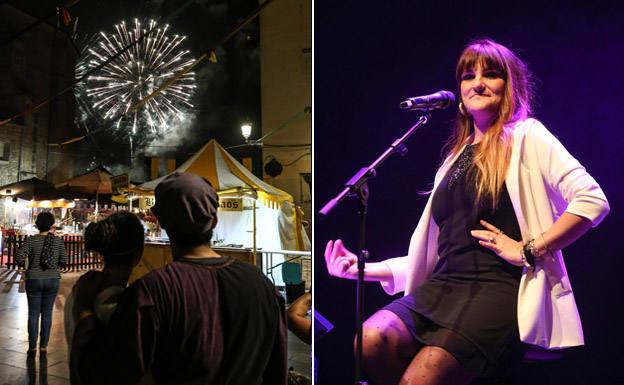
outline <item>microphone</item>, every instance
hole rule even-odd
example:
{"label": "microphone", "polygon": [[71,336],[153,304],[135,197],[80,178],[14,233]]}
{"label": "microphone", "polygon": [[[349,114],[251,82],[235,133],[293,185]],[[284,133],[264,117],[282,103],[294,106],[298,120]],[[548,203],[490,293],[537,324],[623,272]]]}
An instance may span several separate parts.
{"label": "microphone", "polygon": [[448,107],[455,102],[455,97],[453,93],[449,91],[442,90],[435,93],[428,95],[409,98],[400,103],[400,108],[403,109],[413,111],[427,111],[437,109],[443,109]]}

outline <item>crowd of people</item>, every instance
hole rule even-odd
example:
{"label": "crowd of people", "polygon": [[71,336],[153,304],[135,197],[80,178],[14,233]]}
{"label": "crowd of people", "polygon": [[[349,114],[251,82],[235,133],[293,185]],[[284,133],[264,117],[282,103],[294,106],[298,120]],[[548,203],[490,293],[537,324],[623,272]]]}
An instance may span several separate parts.
{"label": "crowd of people", "polygon": [[[127,286],[129,275],[142,256],[144,241],[144,230],[138,217],[128,212],[119,212],[87,227],[84,236],[86,249],[101,254],[105,265],[101,271],[89,271],[79,278],[65,304],[65,327],[69,350],[71,384],[287,384],[287,325],[284,299],[271,282],[257,267],[217,253],[211,247],[212,234],[217,221],[218,195],[206,179],[187,173],[174,173],[165,178],[155,189],[155,204],[152,211],[169,235],[173,262],[151,272]],[[54,217],[48,213],[41,213],[36,220],[41,234],[29,238],[18,253],[18,262],[26,268],[29,311],[29,358],[37,353],[37,327],[41,316],[40,355],[45,355],[50,329],[53,303],[58,291],[60,278],[59,267],[67,262],[62,239],[53,236]],[[43,260],[55,261],[48,266]]]}

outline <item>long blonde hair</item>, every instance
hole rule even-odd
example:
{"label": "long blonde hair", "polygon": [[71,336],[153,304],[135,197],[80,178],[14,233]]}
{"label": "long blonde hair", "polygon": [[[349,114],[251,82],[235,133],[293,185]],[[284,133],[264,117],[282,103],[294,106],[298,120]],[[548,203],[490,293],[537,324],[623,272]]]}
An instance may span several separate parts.
{"label": "long blonde hair", "polygon": [[[510,160],[513,141],[512,123],[526,119],[531,113],[531,106],[533,91],[533,85],[530,73],[525,63],[520,60],[511,50],[489,39],[479,39],[466,46],[459,59],[456,69],[456,80],[461,93],[461,78],[463,73],[468,70],[473,70],[480,65],[482,70],[491,69],[499,71],[505,81],[505,90],[498,109],[498,113],[491,126],[486,132],[475,153],[474,166],[471,171],[476,173],[475,183],[476,183],[477,202],[484,203],[486,198],[490,198],[492,209],[496,209]],[[466,142],[473,128],[473,118],[460,109],[456,119],[455,126],[452,134],[444,147],[448,149],[446,158],[451,157],[459,153]]]}

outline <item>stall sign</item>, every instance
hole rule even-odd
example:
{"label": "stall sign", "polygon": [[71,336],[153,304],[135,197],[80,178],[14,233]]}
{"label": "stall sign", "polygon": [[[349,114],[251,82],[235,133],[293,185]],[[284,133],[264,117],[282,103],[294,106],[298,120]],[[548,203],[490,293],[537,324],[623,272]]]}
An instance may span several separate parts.
{"label": "stall sign", "polygon": [[153,197],[143,197],[139,199],[139,208],[142,209],[146,209],[151,207],[154,206],[155,202],[155,198]]}
{"label": "stall sign", "polygon": [[223,211],[243,211],[243,199],[241,198],[220,198],[219,201],[219,209]]}

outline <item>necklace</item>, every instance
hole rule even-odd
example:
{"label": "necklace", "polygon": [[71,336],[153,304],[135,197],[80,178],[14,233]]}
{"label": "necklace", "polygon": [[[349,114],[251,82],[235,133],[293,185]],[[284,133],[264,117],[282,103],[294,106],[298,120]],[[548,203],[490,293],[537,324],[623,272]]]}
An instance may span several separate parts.
{"label": "necklace", "polygon": [[449,191],[461,176],[462,177],[468,169],[473,163],[475,148],[476,145],[466,145],[465,149],[459,157],[455,164],[451,175],[449,179],[448,186]]}

